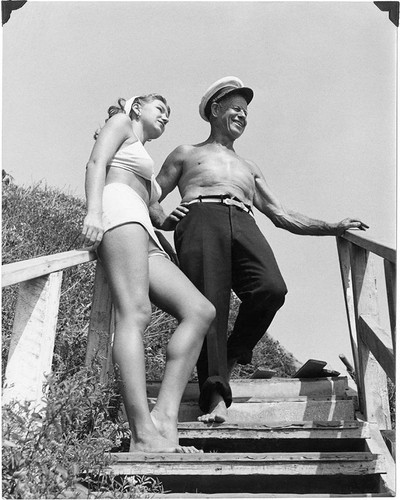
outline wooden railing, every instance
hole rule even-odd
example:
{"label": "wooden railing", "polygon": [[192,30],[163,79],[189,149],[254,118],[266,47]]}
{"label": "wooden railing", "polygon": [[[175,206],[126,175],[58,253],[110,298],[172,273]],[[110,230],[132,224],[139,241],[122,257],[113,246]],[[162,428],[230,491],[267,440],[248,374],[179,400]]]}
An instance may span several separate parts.
{"label": "wooden railing", "polygon": [[[96,254],[85,250],[75,250],[67,252],[31,259],[2,266],[2,287],[19,284],[15,314],[6,369],[2,400],[4,404],[15,401],[32,403],[32,409],[40,409],[43,404],[43,386],[47,376],[51,371],[63,272],[66,269],[96,260]],[[110,365],[110,345],[112,329],[111,312],[111,298],[102,267],[97,263],[87,343],[86,364],[90,364],[94,357],[98,356],[102,363],[102,379],[106,378],[106,372]]]}
{"label": "wooden railing", "polygon": [[[360,403],[360,409],[366,420],[378,423],[381,429],[391,429],[388,397],[387,377],[395,382],[395,346],[396,300],[396,256],[394,250],[350,232],[337,239],[340,266]],[[3,404],[12,401],[31,401],[34,407],[41,407],[45,377],[51,370],[63,269],[81,265],[97,259],[95,254],[84,250],[76,250],[2,266],[2,287],[20,283],[3,391]],[[90,364],[94,357],[100,358],[102,367],[101,379],[105,380],[111,367],[110,358],[112,331],[112,310],[111,297],[102,267],[98,261],[96,268],[96,273],[87,343],[86,364]],[[380,257],[384,263],[391,336],[380,326],[376,279],[372,254]]]}
{"label": "wooden railing", "polygon": [[[337,238],[337,243],[343,288],[352,349],[355,368],[355,375],[358,391],[360,410],[365,420],[377,423],[380,429],[391,429],[391,424],[388,394],[388,377],[395,383],[396,310],[396,253],[393,249],[360,236],[354,232],[348,232],[342,237]],[[383,265],[384,285],[386,291],[389,322],[389,327],[383,329],[381,320],[382,304],[378,300],[378,270],[377,265]]]}

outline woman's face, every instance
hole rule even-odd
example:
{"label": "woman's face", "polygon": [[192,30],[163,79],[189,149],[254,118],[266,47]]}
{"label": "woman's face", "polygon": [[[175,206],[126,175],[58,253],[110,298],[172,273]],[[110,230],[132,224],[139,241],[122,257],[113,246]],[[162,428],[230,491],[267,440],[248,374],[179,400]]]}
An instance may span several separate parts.
{"label": "woman's face", "polygon": [[149,139],[155,139],[159,137],[163,134],[166,125],[169,121],[169,114],[167,106],[161,101],[157,99],[149,102],[144,103],[141,108],[141,119],[143,126],[147,133]]}

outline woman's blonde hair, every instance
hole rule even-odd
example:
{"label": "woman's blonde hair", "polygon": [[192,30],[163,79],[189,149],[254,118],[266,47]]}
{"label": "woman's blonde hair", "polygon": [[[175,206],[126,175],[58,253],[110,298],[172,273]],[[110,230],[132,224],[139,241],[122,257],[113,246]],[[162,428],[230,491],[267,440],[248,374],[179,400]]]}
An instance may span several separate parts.
{"label": "woman's blonde hair", "polygon": [[[151,102],[155,100],[159,100],[164,103],[167,108],[168,116],[170,115],[170,108],[166,100],[162,95],[154,93],[141,96],[137,96],[132,103],[132,105],[138,103],[142,105],[147,102]],[[126,113],[125,109],[126,99],[120,97],[117,101],[118,105],[113,105],[108,108],[108,118],[105,119],[105,124],[113,115],[120,113]],[[94,134],[94,139],[96,140],[100,132],[102,127],[99,127]],[[132,107],[128,115],[131,120],[134,118],[133,114]]]}

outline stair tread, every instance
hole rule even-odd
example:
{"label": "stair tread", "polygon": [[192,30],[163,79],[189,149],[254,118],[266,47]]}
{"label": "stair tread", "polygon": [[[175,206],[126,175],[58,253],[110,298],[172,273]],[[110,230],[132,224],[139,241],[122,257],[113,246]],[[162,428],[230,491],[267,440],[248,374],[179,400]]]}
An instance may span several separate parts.
{"label": "stair tread", "polygon": [[357,429],[369,427],[369,423],[367,422],[355,420],[321,421],[312,420],[308,421],[294,421],[288,422],[284,420],[281,421],[267,422],[263,424],[247,422],[243,423],[233,423],[229,422],[217,423],[212,423],[206,424],[198,421],[178,422],[178,429],[197,429],[201,430],[208,429],[229,429],[244,430],[265,429],[269,430],[298,428],[317,429]]}
{"label": "stair tread", "polygon": [[380,455],[365,451],[363,452],[340,452],[336,453],[324,452],[294,452],[284,453],[280,452],[276,453],[251,453],[247,452],[241,453],[157,453],[140,452],[114,453],[112,455],[122,462],[173,462],[177,463],[194,462],[196,463],[219,462],[241,461],[246,462],[256,460],[260,462],[297,461],[336,461],[340,460],[345,461],[369,461],[374,460]]}
{"label": "stair tread", "polygon": [[[251,422],[255,423],[281,421],[283,416],[287,421],[314,420],[336,421],[339,420],[354,420],[354,403],[352,399],[315,400],[311,399],[302,401],[268,401],[232,403],[228,410],[228,419],[230,422],[243,423]],[[197,404],[193,402],[183,402],[180,406],[178,417],[179,422],[195,421],[202,413]]]}
{"label": "stair tread", "polygon": [[[346,395],[315,395],[303,396],[298,396],[288,397],[266,396],[248,396],[232,397],[232,404],[255,403],[285,403],[296,402],[319,401],[323,402],[326,401],[352,401],[352,398],[350,398]],[[184,401],[180,404],[185,405],[198,405],[198,401]],[[147,398],[151,402],[155,402],[156,398]]]}
{"label": "stair tread", "polygon": [[199,476],[232,475],[248,476],[255,475],[334,475],[338,474],[347,475],[359,475],[385,473],[384,461],[380,455],[364,452],[322,453],[318,452],[296,453],[202,453],[190,454],[168,453],[124,453],[112,454],[117,461],[110,469],[116,474],[153,474],[158,476],[171,475]]}
{"label": "stair tread", "polygon": [[262,424],[252,423],[235,424],[233,423],[219,423],[205,424],[201,422],[183,422],[178,424],[179,437],[187,439],[199,439],[206,440],[210,438],[225,439],[290,439],[297,438],[320,439],[368,439],[370,436],[368,423],[353,421],[324,422],[310,421],[308,422],[274,422]]}
{"label": "stair tread", "polygon": [[[340,396],[324,396],[320,397],[300,396],[290,398],[264,397],[244,397],[232,398],[232,405],[239,406],[237,405],[254,404],[273,404],[306,403],[310,402],[311,403],[337,402],[347,401],[353,404],[353,399],[351,398]],[[181,401],[181,406],[198,406],[198,401]],[[152,404],[156,402],[156,398],[148,398],[149,403]]]}
{"label": "stair tread", "polygon": [[[345,395],[348,388],[348,380],[346,376],[340,376],[338,377],[327,377],[311,379],[284,378],[274,377],[270,379],[234,379],[230,380],[230,384],[233,397],[258,397],[262,396],[288,398],[289,397],[319,395]],[[186,387],[183,396],[182,401],[198,401],[199,393],[198,382],[189,382]],[[149,397],[157,397],[161,382],[157,381],[147,381],[147,392]]]}

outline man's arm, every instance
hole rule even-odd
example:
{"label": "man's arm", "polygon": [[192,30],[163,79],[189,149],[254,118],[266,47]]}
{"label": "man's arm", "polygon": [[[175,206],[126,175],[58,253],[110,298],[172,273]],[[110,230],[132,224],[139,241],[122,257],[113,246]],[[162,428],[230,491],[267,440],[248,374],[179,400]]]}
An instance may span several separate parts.
{"label": "man's arm", "polygon": [[171,152],[165,160],[156,179],[162,190],[162,194],[159,201],[161,202],[171,191],[177,187],[182,174],[184,161],[190,146],[181,145]]}
{"label": "man's arm", "polygon": [[184,204],[177,206],[168,216],[159,202],[156,202],[149,207],[149,211],[150,217],[152,224],[155,228],[160,229],[165,231],[169,231],[174,230],[179,221],[187,214],[188,210]]}
{"label": "man's arm", "polygon": [[358,219],[348,218],[336,223],[331,223],[311,218],[302,214],[286,208],[283,206],[268,186],[262,174],[256,166],[252,164],[255,168],[255,189],[254,204],[256,208],[269,217],[276,227],[284,229],[296,234],[303,235],[313,235],[317,236],[332,235],[339,236],[349,229],[356,229],[365,230],[369,227]]}
{"label": "man's arm", "polygon": [[178,184],[182,173],[184,153],[185,153],[185,146],[179,146],[171,153],[168,156],[164,162],[157,177],[157,181],[162,189],[162,194],[159,201],[151,205],[149,209],[151,221],[154,227],[167,231],[174,230],[177,224],[186,214],[188,210],[184,205],[177,206],[167,217],[160,203]]}

